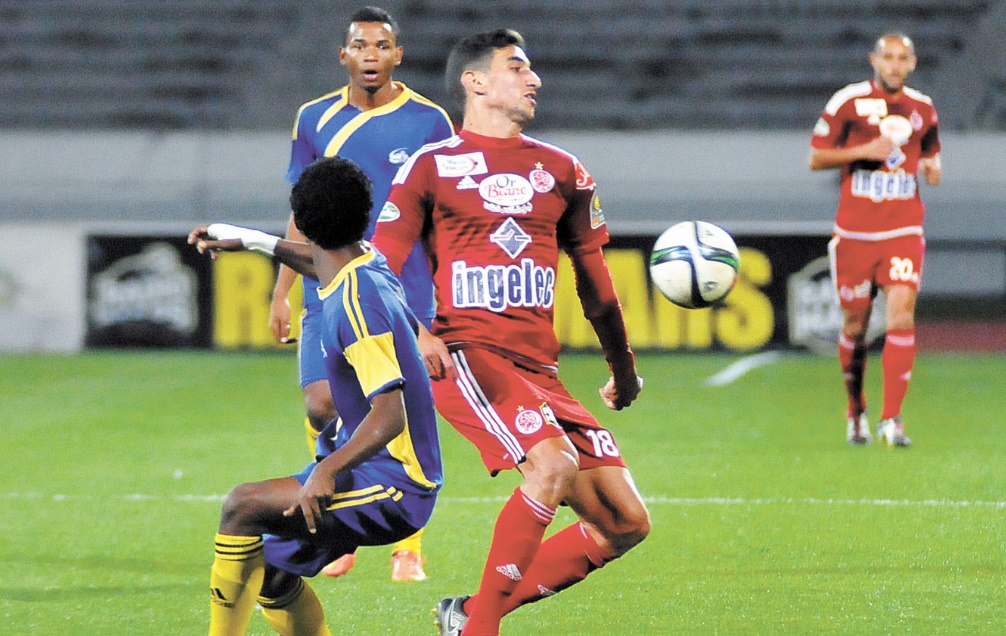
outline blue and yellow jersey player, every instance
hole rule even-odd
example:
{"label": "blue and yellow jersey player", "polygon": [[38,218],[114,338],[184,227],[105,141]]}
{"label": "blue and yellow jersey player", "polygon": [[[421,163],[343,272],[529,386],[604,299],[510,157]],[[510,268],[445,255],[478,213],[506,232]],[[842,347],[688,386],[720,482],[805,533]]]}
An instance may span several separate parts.
{"label": "blue and yellow jersey player", "polygon": [[[403,59],[403,50],[398,41],[399,27],[390,14],[376,7],[363,7],[353,14],[346,30],[345,44],[339,48],[339,63],[346,68],[349,78],[347,86],[301,105],[294,123],[289,167],[285,178],[294,184],[304,169],[319,157],[338,156],[353,160],[372,181],[374,206],[365,236],[367,240],[374,234],[376,221],[399,167],[421,146],[450,137],[454,128],[445,110],[393,79],[393,72]],[[321,351],[321,307],[318,297],[318,280],[303,278],[304,304],[298,348],[300,383],[305,403],[305,430],[311,447],[320,430],[339,414],[330,398]],[[435,310],[432,277],[422,245],[415,244],[400,274],[408,305],[427,328],[431,325]],[[291,314],[288,296],[297,276],[293,270],[280,265],[270,309],[270,328],[281,342],[289,339]],[[413,581],[426,579],[421,556],[421,534],[393,546],[392,580]],[[348,555],[323,570],[329,577],[344,574],[353,564],[355,555]],[[304,239],[290,218],[286,237],[299,242]]]}
{"label": "blue and yellow jersey player", "polygon": [[316,459],[297,475],[236,486],[225,499],[215,542],[215,557],[211,572],[210,636],[244,633],[257,602],[277,633],[330,634],[319,599],[301,577],[315,577],[327,563],[364,545],[389,545],[419,531],[430,518],[442,480],[442,468],[430,380],[417,346],[418,320],[406,305],[402,287],[383,256],[363,240],[372,203],[368,178],[352,161],[335,157],[319,160],[305,169],[290,193],[295,222],[308,243],[292,243],[258,231],[224,224],[197,227],[188,237],[200,252],[251,249],[269,254],[321,282],[325,362],[329,386],[340,417],[324,428],[316,444]]}

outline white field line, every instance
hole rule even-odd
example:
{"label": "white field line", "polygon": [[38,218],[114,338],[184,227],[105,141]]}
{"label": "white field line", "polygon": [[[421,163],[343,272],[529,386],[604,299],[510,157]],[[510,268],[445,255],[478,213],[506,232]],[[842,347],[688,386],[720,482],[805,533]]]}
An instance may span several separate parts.
{"label": "white field line", "polygon": [[[651,505],[708,506],[781,506],[804,505],[848,506],[911,507],[960,508],[1006,508],[1006,501],[958,501],[942,499],[909,500],[885,499],[782,498],[735,498],[731,497],[685,498],[658,496],[643,497],[646,503]],[[31,500],[36,501],[49,500],[57,502],[90,501],[140,501],[185,502],[205,502],[218,503],[223,501],[224,495],[188,495],[166,496],[131,494],[106,496],[78,494],[6,493],[0,495],[0,499],[13,500]],[[499,504],[507,501],[507,497],[447,497],[439,497],[440,503],[464,503],[473,504],[484,503]]]}
{"label": "white field line", "polygon": [[719,372],[705,380],[705,384],[709,386],[724,386],[735,381],[750,371],[758,367],[776,362],[780,357],[780,353],[771,351],[747,356],[731,364]]}

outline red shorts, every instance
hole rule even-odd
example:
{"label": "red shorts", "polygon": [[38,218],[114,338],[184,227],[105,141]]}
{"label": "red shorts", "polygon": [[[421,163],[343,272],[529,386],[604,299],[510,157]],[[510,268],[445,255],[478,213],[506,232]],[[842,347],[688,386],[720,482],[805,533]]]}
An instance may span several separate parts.
{"label": "red shorts", "polygon": [[919,291],[925,248],[925,239],[920,235],[909,235],[878,241],[865,241],[834,236],[829,243],[829,253],[832,277],[838,293],[840,304],[844,309],[861,309],[867,307],[878,289],[893,285],[905,285]]}
{"label": "red shorts", "polygon": [[571,395],[553,374],[528,370],[493,352],[479,348],[465,348],[451,353],[459,374],[457,381],[447,379],[431,383],[437,410],[458,431],[477,447],[490,474],[495,475],[502,470],[512,469],[524,460],[528,450],[544,439],[566,436],[578,450],[580,470],[604,466],[626,467],[613,436]]}

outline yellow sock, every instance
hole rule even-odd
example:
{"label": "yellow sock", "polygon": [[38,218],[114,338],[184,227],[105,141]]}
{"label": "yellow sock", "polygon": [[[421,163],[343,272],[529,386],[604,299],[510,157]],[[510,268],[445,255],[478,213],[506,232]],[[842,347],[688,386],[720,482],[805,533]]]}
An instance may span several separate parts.
{"label": "yellow sock", "polygon": [[317,439],[320,435],[320,431],[318,431],[313,427],[309,418],[305,417],[304,424],[309,451],[310,456],[314,459],[316,450],[315,446]]}
{"label": "yellow sock", "polygon": [[274,599],[259,596],[258,601],[262,607],[264,617],[280,636],[332,636],[326,625],[322,605],[310,586],[301,579],[296,588],[282,597]]}
{"label": "yellow sock", "polygon": [[422,555],[422,535],[424,530],[421,529],[412,535],[394,544],[392,552],[406,551],[410,551],[420,556]]}
{"label": "yellow sock", "polygon": [[211,570],[210,590],[211,596],[209,636],[239,636],[244,634],[254,609],[255,602],[263,584],[265,564],[262,536],[231,536],[217,533],[215,539],[215,557]]}

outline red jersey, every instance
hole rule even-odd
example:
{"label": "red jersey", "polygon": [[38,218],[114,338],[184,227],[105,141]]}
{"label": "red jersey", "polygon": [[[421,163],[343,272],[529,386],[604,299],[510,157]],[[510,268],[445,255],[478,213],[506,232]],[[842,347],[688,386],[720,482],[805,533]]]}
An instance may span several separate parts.
{"label": "red jersey", "polygon": [[884,162],[858,161],[841,167],[841,185],[835,232],[840,236],[865,240],[878,240],[911,234],[922,234],[924,207],[918,192],[917,175],[920,159],[935,156],[940,150],[937,114],[930,97],[906,86],[900,94],[891,96],[871,80],[845,86],[830,99],[815,126],[811,144],[813,148],[826,149],[856,146],[866,143],[883,133],[900,145]]}
{"label": "red jersey", "polygon": [[401,255],[419,238],[424,239],[432,267],[438,308],[432,332],[449,344],[460,342],[488,348],[547,367],[556,367],[560,347],[553,328],[555,282],[560,248],[570,253],[595,250],[607,243],[609,237],[592,178],[572,154],[524,135],[512,138],[484,137],[463,129],[456,137],[421,148],[401,167],[377,224],[373,244],[387,256],[392,270],[401,271]]}

